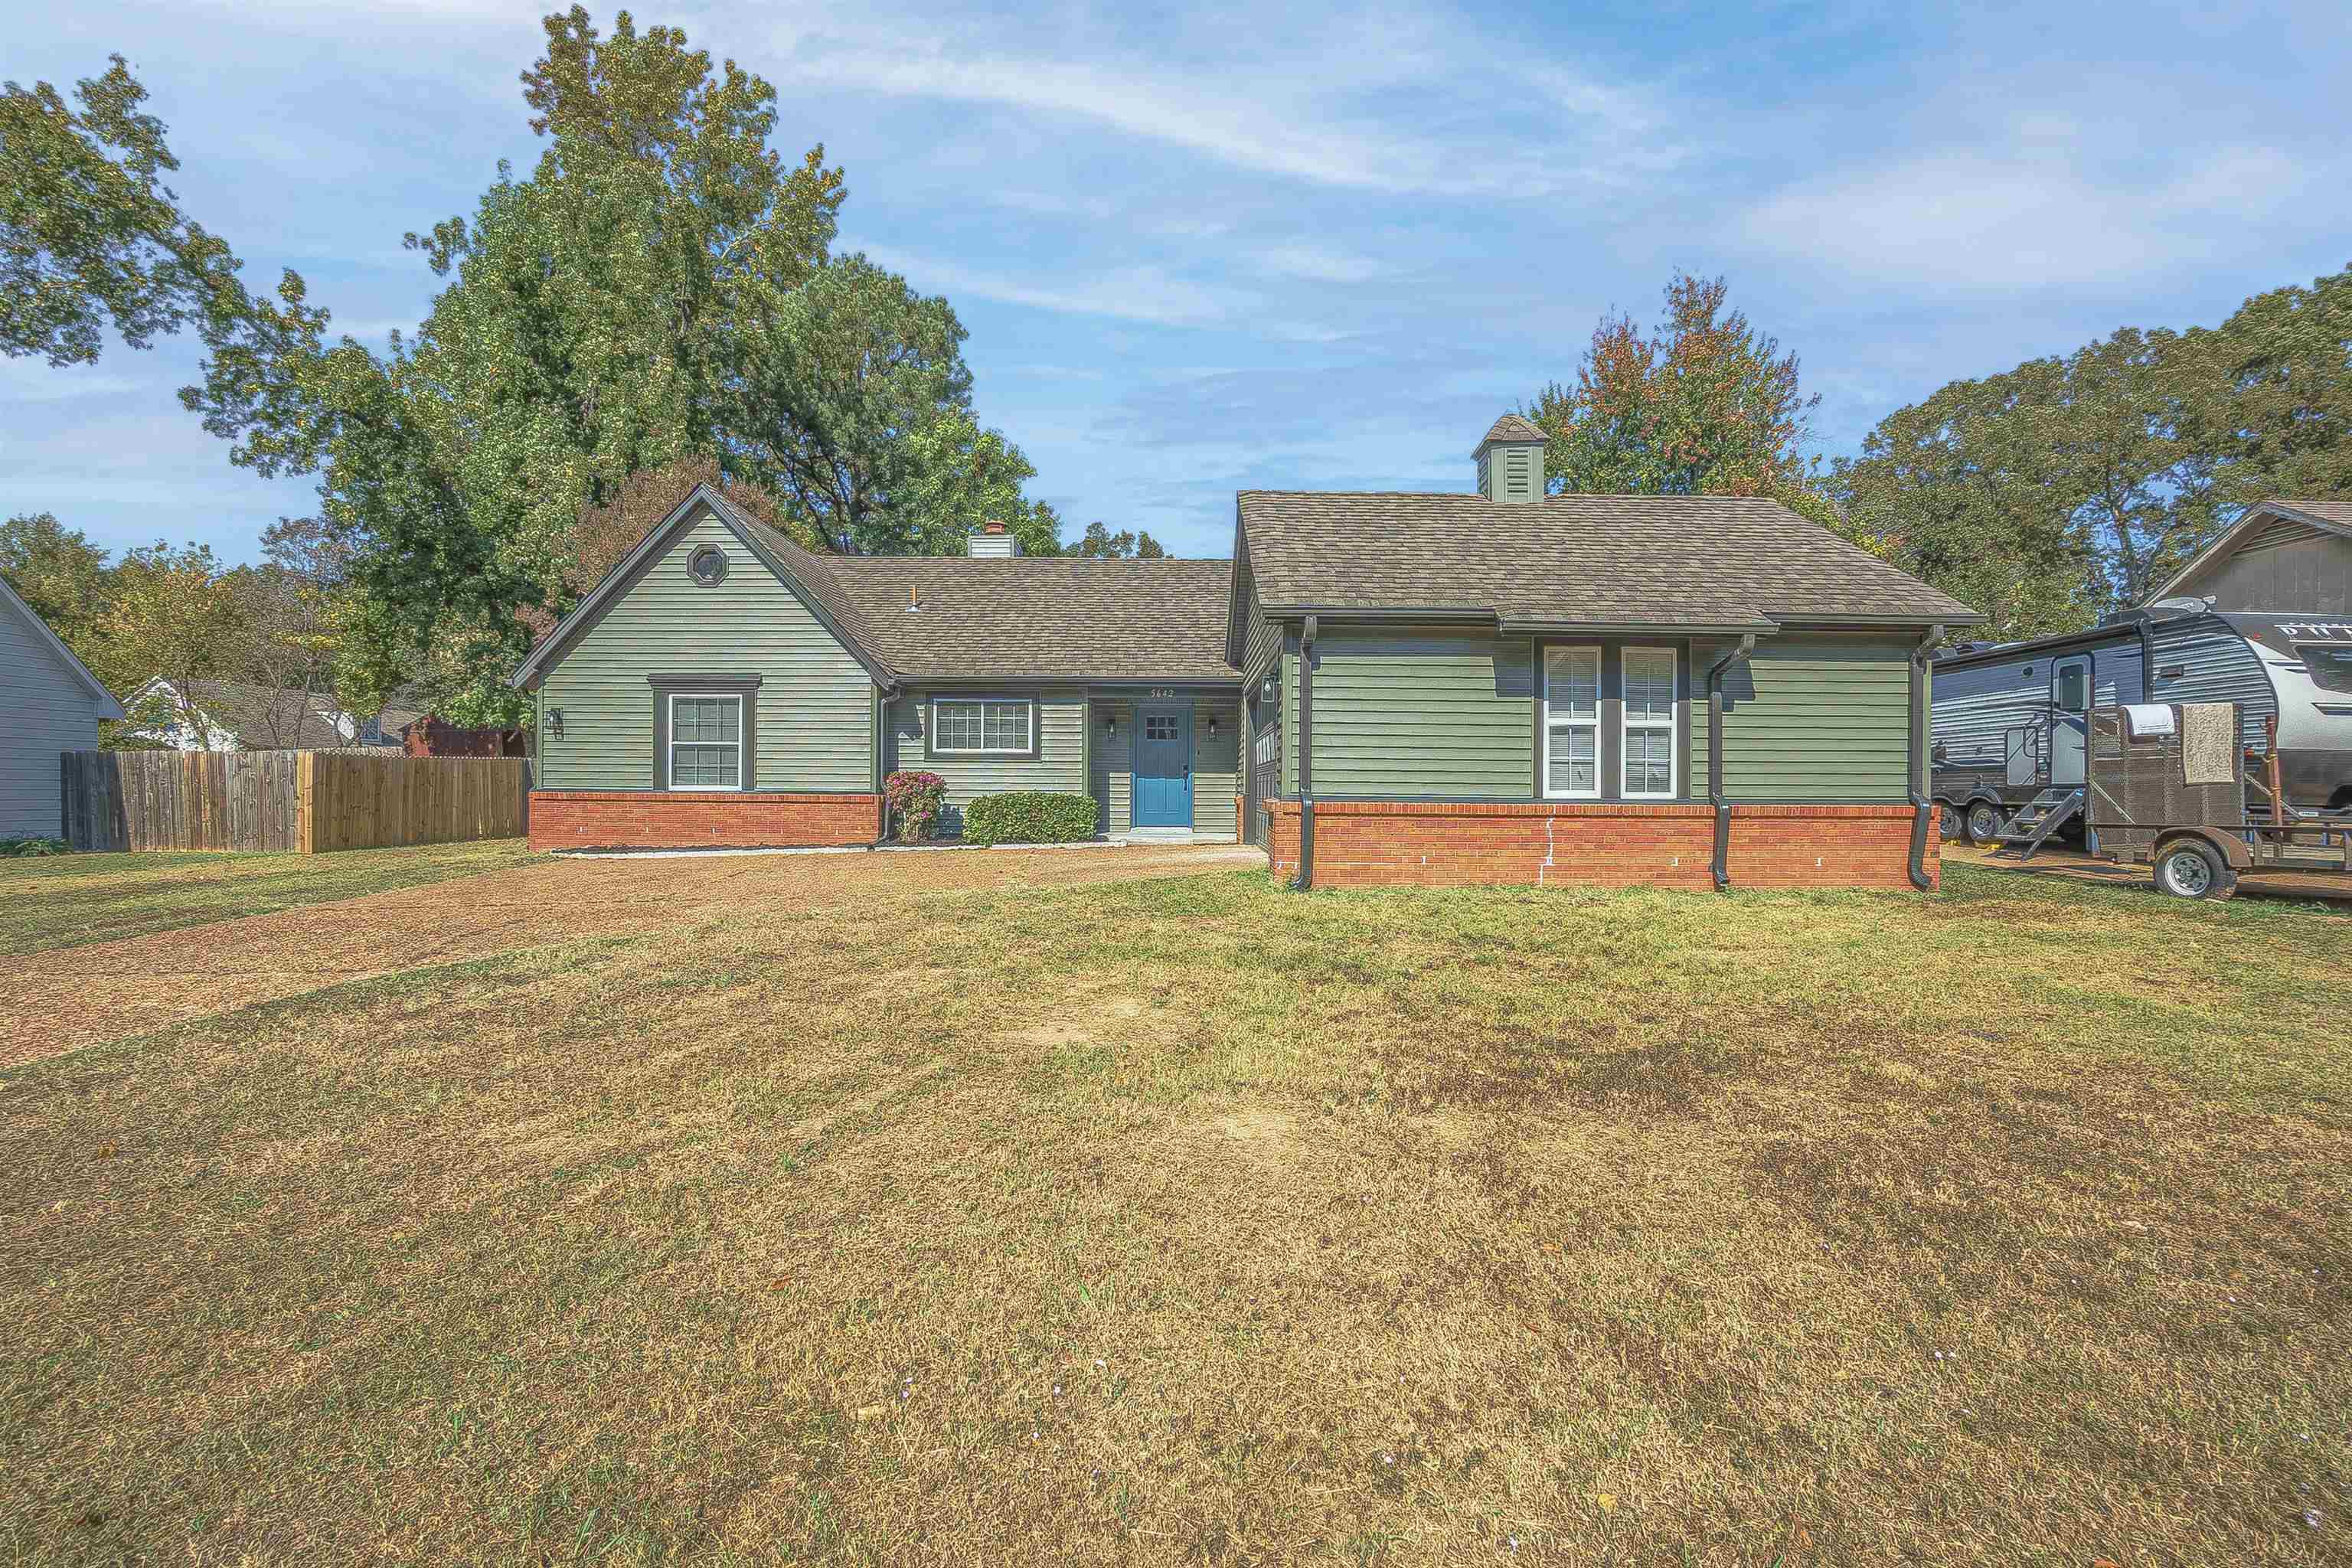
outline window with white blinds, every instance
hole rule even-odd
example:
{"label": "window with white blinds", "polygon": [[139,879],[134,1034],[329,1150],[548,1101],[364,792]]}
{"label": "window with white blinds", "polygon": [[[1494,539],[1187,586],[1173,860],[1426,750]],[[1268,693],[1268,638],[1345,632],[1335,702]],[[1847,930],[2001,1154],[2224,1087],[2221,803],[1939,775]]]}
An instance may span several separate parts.
{"label": "window with white blinds", "polygon": [[1677,654],[1673,648],[1628,647],[1622,650],[1623,690],[1623,795],[1626,799],[1672,798],[1675,792],[1675,764]]}
{"label": "window with white blinds", "polygon": [[1547,647],[1544,664],[1544,794],[1550,798],[1598,798],[1601,793],[1600,735],[1601,650],[1597,646]]}

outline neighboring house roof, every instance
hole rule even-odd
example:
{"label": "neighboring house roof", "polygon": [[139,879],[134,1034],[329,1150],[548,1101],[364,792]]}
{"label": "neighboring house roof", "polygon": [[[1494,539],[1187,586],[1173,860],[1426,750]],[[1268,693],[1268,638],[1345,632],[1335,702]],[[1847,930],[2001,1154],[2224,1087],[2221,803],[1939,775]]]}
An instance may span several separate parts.
{"label": "neighboring house roof", "polygon": [[2282,520],[2304,524],[2347,538],[2352,538],[2352,500],[2269,499],[2250,506],[2236,522],[2204,549],[2149,598],[2151,603],[2177,595],[2185,584],[2235,552],[2252,534],[2269,522]]}
{"label": "neighboring house roof", "polygon": [[100,706],[100,719],[121,719],[124,714],[120,703],[109,689],[4,579],[0,579],[0,614],[15,614],[32,628],[37,641],[47,647],[71,679],[83,685]]}
{"label": "neighboring house roof", "polygon": [[1549,441],[1545,432],[1530,421],[1517,414],[1507,414],[1497,418],[1478,445],[1481,449],[1489,444],[1502,442]]}
{"label": "neighboring house roof", "polygon": [[1476,494],[1243,491],[1236,500],[1258,597],[1269,613],[1448,611],[1519,627],[1575,626],[1769,631],[1782,621],[1968,625],[1982,618],[1978,613],[1769,499],[1561,494],[1538,502],[1495,502]]}
{"label": "neighboring house roof", "polygon": [[[186,682],[186,697],[215,730],[234,736],[237,744],[247,749],[319,750],[352,748],[358,744],[354,718],[336,707],[331,695],[226,679],[205,679]],[[160,678],[147,682],[133,697],[133,706],[157,687],[173,684]],[[388,711],[378,720],[383,731],[396,730]],[[353,723],[353,732],[346,732],[341,722]],[[176,721],[158,728],[177,728]]]}

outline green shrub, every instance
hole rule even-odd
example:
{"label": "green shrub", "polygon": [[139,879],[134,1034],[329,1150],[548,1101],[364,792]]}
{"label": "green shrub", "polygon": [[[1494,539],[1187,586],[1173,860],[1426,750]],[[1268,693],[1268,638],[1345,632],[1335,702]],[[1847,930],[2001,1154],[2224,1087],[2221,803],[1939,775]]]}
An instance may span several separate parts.
{"label": "green shrub", "polygon": [[1096,836],[1097,804],[1087,795],[1028,790],[975,797],[962,810],[963,839],[968,843],[983,846],[1008,843],[1055,843],[1084,841]]}
{"label": "green shrub", "polygon": [[0,838],[0,857],[25,858],[61,855],[68,852],[68,845],[62,839],[40,837]]}

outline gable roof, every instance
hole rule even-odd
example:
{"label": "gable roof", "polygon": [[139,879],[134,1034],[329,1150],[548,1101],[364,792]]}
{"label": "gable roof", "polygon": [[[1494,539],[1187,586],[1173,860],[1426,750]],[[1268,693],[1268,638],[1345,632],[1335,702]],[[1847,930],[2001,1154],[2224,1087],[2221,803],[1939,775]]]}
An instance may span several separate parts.
{"label": "gable roof", "polygon": [[1497,503],[1476,494],[1242,491],[1236,508],[1258,595],[1269,614],[1437,612],[1524,629],[1565,626],[1768,631],[1788,620],[1889,624],[1974,623],[1980,615],[1772,500],[1753,498],[1559,495],[1538,502]]}
{"label": "gable roof", "polygon": [[824,628],[886,689],[897,685],[896,673],[877,655],[871,637],[864,633],[855,610],[843,596],[824,559],[735,507],[710,485],[698,483],[664,519],[653,526],[527,656],[509,679],[512,685],[525,686],[562,656],[601,616],[604,607],[641,579],[675,538],[705,508],[808,609]]}
{"label": "gable roof", "polygon": [[[820,554],[733,505],[718,490],[699,485],[619,562],[519,667],[512,679],[520,685],[544,672],[593,623],[604,606],[635,582],[704,505],[791,591],[887,690],[911,679],[1238,680],[1223,656],[1228,562],[1054,557],[887,557]],[[907,611],[910,589],[922,607]]]}
{"label": "gable roof", "polygon": [[2151,603],[2177,595],[2185,584],[2230,555],[2264,523],[2282,520],[2299,523],[2352,539],[2352,500],[2297,500],[2268,499],[2249,507],[2240,519],[2149,596]]}
{"label": "gable roof", "polygon": [[[357,734],[362,718],[340,708],[331,693],[306,691],[233,679],[197,679],[185,682],[187,697],[213,728],[227,733],[247,749],[347,750],[363,746]],[[409,710],[386,708],[378,717],[379,731],[392,732],[420,715]],[[157,687],[173,684],[160,676],[143,684],[131,697],[134,707]],[[354,733],[345,734],[338,720],[351,721]]]}
{"label": "gable roof", "polygon": [[1496,442],[1549,442],[1546,434],[1530,421],[1517,414],[1506,414],[1497,418],[1479,443],[1479,449]]}
{"label": "gable roof", "polygon": [[113,720],[124,717],[121,703],[5,580],[0,577],[0,613],[12,613],[20,617],[33,631],[37,641],[46,647],[74,679],[82,684],[100,706],[100,718]]}

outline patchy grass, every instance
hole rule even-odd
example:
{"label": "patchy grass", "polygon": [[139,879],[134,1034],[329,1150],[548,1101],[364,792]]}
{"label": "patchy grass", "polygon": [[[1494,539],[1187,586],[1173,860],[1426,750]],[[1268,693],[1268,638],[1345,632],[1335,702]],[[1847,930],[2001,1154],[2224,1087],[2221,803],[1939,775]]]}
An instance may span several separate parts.
{"label": "patchy grass", "polygon": [[83,943],[150,934],[496,870],[534,860],[522,839],[510,839],[318,855],[189,853],[83,854],[32,858],[0,858],[0,956],[20,956]]}
{"label": "patchy grass", "polygon": [[1944,897],[1538,892],[1282,896],[1253,874],[907,899],[876,920],[793,909],[694,919],[659,935],[537,947],[308,994],[1,1075],[0,1556],[21,1563],[210,1562],[2060,1563],[2332,1562],[2347,1555],[2352,1077],[2340,1007],[2352,923],[2292,908],[2179,906],[2145,894],[1959,871]]}

